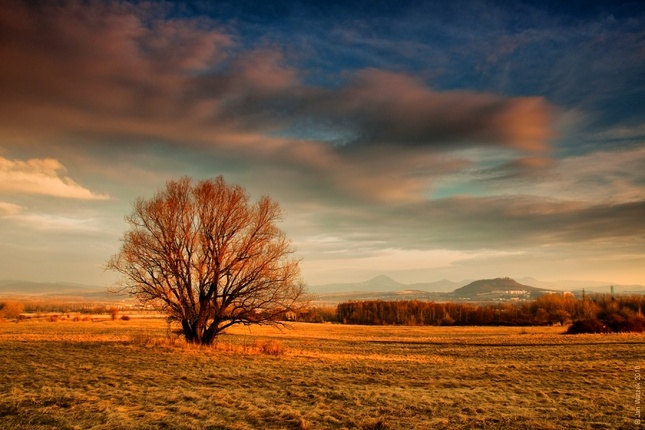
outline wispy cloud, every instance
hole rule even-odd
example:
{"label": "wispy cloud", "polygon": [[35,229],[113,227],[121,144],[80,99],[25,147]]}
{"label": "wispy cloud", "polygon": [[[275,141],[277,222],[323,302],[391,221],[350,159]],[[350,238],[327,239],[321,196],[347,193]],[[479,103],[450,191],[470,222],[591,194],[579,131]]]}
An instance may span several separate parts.
{"label": "wispy cloud", "polygon": [[27,226],[32,229],[39,230],[65,231],[86,232],[96,232],[100,231],[100,224],[94,219],[69,216],[38,213],[27,213],[18,215],[12,218],[20,225]]}
{"label": "wispy cloud", "polygon": [[104,194],[97,194],[75,182],[72,178],[64,175],[65,167],[55,159],[32,159],[25,161],[8,159],[0,156],[0,193],[14,194],[18,193],[37,194],[74,199],[97,200],[104,200],[110,198]]}
{"label": "wispy cloud", "polygon": [[498,195],[506,195],[529,194],[538,198],[580,202],[590,205],[598,204],[615,205],[645,201],[645,190],[642,185],[645,181],[645,171],[641,168],[645,163],[645,147],[635,147],[626,149],[598,151],[586,154],[566,157],[556,160],[536,158],[521,159],[498,167],[475,172],[471,180],[484,179],[494,180],[489,191]]}
{"label": "wispy cloud", "polygon": [[12,216],[17,214],[23,210],[24,208],[21,206],[15,204],[2,201],[0,201],[0,216]]}

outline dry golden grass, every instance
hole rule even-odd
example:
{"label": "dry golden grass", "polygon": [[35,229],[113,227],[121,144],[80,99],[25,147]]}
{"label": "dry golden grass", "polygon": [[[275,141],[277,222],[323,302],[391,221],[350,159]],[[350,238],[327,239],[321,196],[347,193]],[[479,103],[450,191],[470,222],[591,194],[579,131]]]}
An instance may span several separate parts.
{"label": "dry golden grass", "polygon": [[287,329],[237,327],[228,331],[214,348],[191,347],[169,334],[164,321],[135,319],[97,322],[45,321],[0,324],[0,427],[15,429],[152,429],[163,428],[196,429],[460,429],[480,428],[529,429],[599,429],[634,428],[634,366],[645,364],[645,335],[561,335],[563,328],[383,327],[295,324]]}

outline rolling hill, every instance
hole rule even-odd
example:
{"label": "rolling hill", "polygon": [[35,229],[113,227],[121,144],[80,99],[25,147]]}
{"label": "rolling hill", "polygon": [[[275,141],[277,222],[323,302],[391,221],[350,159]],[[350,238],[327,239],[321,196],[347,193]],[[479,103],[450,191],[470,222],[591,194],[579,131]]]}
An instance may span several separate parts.
{"label": "rolling hill", "polygon": [[71,298],[89,300],[122,300],[127,296],[110,293],[106,287],[62,282],[35,282],[11,280],[0,280],[0,297],[31,298]]}
{"label": "rolling hill", "polygon": [[521,284],[510,278],[497,278],[493,279],[487,279],[475,281],[455,290],[453,294],[458,297],[465,298],[472,298],[484,295],[492,295],[496,294],[501,295],[523,295],[519,292],[525,292],[532,294],[550,291],[545,289]]}
{"label": "rolling hill", "polygon": [[412,290],[428,292],[451,292],[470,281],[464,281],[461,283],[444,280],[428,283],[424,283],[406,284],[400,283],[385,275],[380,275],[364,282],[352,283],[338,283],[312,286],[308,289],[313,293],[339,293],[362,292],[389,292],[394,292],[408,290]]}

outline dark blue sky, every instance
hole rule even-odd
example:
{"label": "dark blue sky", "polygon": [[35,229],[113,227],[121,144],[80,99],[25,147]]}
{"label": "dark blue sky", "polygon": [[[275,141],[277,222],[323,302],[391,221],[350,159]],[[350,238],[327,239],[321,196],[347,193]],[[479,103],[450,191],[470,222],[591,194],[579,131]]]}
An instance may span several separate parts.
{"label": "dark blue sky", "polygon": [[[240,41],[239,50],[279,45],[286,62],[301,70],[304,83],[329,87],[344,85],[352,71],[369,68],[408,73],[418,77],[434,89],[488,91],[507,96],[540,96],[564,110],[581,110],[589,120],[579,126],[590,133],[610,127],[633,126],[641,122],[645,113],[645,72],[643,66],[645,43],[643,39],[644,13],[643,3],[606,1],[542,2],[476,2],[472,1],[428,2],[411,1],[317,2],[284,1],[280,2],[229,2],[182,4],[175,13],[183,17],[206,15],[226,26]],[[560,143],[566,153],[576,152],[576,143],[564,138]],[[587,142],[578,146],[578,152],[592,150],[594,146]]]}

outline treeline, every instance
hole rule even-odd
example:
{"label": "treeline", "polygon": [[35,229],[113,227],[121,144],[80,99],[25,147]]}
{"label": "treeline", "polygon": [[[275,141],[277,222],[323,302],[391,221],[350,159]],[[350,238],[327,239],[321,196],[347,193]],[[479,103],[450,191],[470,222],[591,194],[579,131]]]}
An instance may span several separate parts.
{"label": "treeline", "polygon": [[642,315],[642,308],[645,303],[645,296],[626,296],[594,295],[581,300],[570,295],[548,294],[530,302],[508,302],[492,304],[454,303],[443,303],[416,301],[352,301],[339,304],[336,309],[336,321],[346,324],[377,325],[422,325],[495,326],[564,325],[582,321],[589,322],[589,326],[596,329],[585,328],[586,332],[635,331],[643,331],[645,327],[645,319]]}
{"label": "treeline", "polygon": [[310,307],[302,310],[296,315],[285,316],[283,320],[295,320],[303,322],[320,323],[327,323],[331,322],[335,323],[339,322],[337,315],[337,308],[333,306],[321,306],[317,307]]}
{"label": "treeline", "polygon": [[64,314],[69,313],[92,314],[101,314],[108,313],[109,309],[115,305],[84,303],[71,303],[55,301],[23,301],[24,308],[24,312],[36,314],[41,313],[55,313],[53,312]]}
{"label": "treeline", "polygon": [[0,318],[11,319],[17,319],[23,313],[36,315],[58,313],[62,315],[67,314],[83,314],[87,315],[96,314],[111,314],[122,309],[113,304],[71,303],[60,301],[44,301],[26,300],[22,301],[12,300],[0,300]]}

